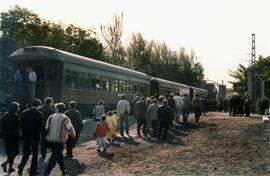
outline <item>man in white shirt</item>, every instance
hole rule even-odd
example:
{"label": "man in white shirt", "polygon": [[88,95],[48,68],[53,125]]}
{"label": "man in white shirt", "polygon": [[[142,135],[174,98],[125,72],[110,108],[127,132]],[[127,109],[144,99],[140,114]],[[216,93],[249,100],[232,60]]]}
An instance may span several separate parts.
{"label": "man in white shirt", "polygon": [[175,116],[176,120],[175,118],[176,122],[180,123],[178,122],[180,122],[180,117],[182,113],[181,114],[183,103],[183,97],[181,97],[179,93],[176,93],[176,97],[175,95],[173,98],[175,101]]}
{"label": "man in white shirt", "polygon": [[28,67],[27,69],[28,73],[28,81],[27,79],[28,83],[27,86],[29,97],[30,102],[35,99],[35,85],[37,80],[37,76],[35,72],[33,71],[32,67]]}
{"label": "man in white shirt", "polygon": [[129,128],[128,117],[130,110],[130,105],[128,101],[126,99],[126,95],[122,95],[122,99],[117,103],[117,111],[119,115],[120,119],[120,132],[121,136],[124,136],[123,130],[124,132],[124,128],[123,126],[125,122],[126,132],[127,136],[129,133]]}

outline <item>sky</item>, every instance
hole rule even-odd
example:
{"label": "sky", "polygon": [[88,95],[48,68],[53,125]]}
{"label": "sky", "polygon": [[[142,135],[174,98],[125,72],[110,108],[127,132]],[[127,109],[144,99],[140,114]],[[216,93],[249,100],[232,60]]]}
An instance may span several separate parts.
{"label": "sky", "polygon": [[123,43],[128,43],[132,33],[140,32],[145,39],[166,42],[171,49],[178,52],[181,47],[186,48],[188,52],[194,50],[199,62],[201,62],[205,71],[205,79],[212,80],[222,84],[222,79],[228,88],[232,86],[227,82],[233,80],[228,74],[229,69],[233,71],[237,68],[238,64],[249,65],[251,58],[251,36],[254,32],[256,36],[256,58],[260,55],[266,56],[270,56],[270,25],[269,21],[270,13],[269,9],[270,1],[266,0],[75,0],[0,0],[0,12],[6,12],[15,5],[27,8],[37,14],[43,19],[66,24],[72,24],[86,28],[90,28],[95,29],[101,40],[100,29],[100,25],[110,23],[114,14],[124,13],[123,29],[124,27]]}

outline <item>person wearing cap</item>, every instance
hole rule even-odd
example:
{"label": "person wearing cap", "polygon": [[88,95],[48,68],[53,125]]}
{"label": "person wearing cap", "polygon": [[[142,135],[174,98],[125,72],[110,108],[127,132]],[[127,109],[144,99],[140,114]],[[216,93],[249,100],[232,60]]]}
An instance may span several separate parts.
{"label": "person wearing cap", "polygon": [[73,126],[75,130],[76,135],[74,139],[70,134],[66,142],[66,156],[72,158],[73,156],[73,149],[75,146],[79,138],[84,125],[83,124],[81,113],[77,110],[76,109],[77,103],[74,101],[70,101],[69,104],[70,109],[65,112],[64,114],[70,119],[71,123]]}
{"label": "person wearing cap", "polygon": [[125,124],[126,130],[126,134],[129,134],[129,126],[128,117],[130,110],[130,105],[128,101],[126,99],[126,95],[122,95],[122,96],[121,100],[117,103],[117,111],[119,115],[120,121],[120,132],[121,136],[124,136],[124,122]]}

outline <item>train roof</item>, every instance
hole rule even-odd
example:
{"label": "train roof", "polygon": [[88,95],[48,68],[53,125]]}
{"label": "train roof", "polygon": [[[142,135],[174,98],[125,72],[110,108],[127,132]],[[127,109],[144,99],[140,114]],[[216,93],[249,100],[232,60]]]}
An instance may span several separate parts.
{"label": "train roof", "polygon": [[195,90],[206,92],[208,92],[208,90],[201,88],[191,86],[191,88],[193,88]]}
{"label": "train roof", "polygon": [[8,60],[13,61],[23,60],[34,59],[39,59],[58,60],[64,62],[85,66],[97,68],[106,71],[122,74],[139,78],[149,80],[151,79],[147,74],[137,71],[118,66],[100,61],[75,54],[64,51],[54,48],[46,46],[31,46],[27,47],[21,48],[17,50],[8,57]]}
{"label": "train roof", "polygon": [[163,83],[172,85],[176,86],[180,86],[184,87],[189,88],[190,86],[183,84],[171,81],[159,78],[153,77],[150,79],[153,81],[158,81],[159,83]]}

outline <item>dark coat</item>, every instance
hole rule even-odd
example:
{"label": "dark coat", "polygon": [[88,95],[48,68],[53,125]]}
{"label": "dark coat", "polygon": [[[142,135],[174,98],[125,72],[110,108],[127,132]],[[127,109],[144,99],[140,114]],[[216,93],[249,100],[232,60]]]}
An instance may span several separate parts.
{"label": "dark coat", "polygon": [[19,117],[17,113],[13,113],[9,112],[5,114],[1,119],[2,136],[3,138],[12,139],[17,138],[17,140],[20,136],[19,127]]}
{"label": "dark coat", "polygon": [[22,134],[22,138],[25,139],[39,140],[40,138],[41,133],[43,133],[45,132],[45,128],[43,120],[43,116],[41,112],[34,108],[31,108],[24,110],[21,116],[20,123],[20,127]]}
{"label": "dark coat", "polygon": [[69,117],[72,124],[75,130],[76,135],[77,134],[81,134],[80,133],[83,129],[83,123],[82,119],[81,114],[78,110],[74,109],[71,109],[67,111],[66,110],[65,115]]}
{"label": "dark coat", "polygon": [[145,118],[145,117],[147,110],[147,106],[145,101],[141,100],[139,101],[135,104],[134,110],[135,108],[135,114],[137,118]]}
{"label": "dark coat", "polygon": [[166,105],[163,104],[159,106],[158,113],[158,120],[161,122],[165,122],[169,123],[170,121],[170,108]]}
{"label": "dark coat", "polygon": [[[44,104],[41,108],[40,111],[42,112],[43,116],[43,122],[46,123],[48,118],[49,118],[49,116],[55,113],[54,109],[49,105],[48,104]],[[46,125],[45,123],[44,125]]]}

